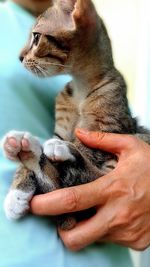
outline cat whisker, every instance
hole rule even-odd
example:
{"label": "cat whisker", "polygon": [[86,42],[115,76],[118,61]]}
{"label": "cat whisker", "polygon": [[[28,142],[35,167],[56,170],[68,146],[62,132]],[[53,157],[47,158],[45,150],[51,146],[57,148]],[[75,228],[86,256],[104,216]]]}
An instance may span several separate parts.
{"label": "cat whisker", "polygon": [[41,67],[47,76],[49,76],[49,72],[46,67],[43,66]]}
{"label": "cat whisker", "polygon": [[43,67],[39,66],[38,67],[43,70],[43,72],[45,75],[45,77],[49,76],[49,73],[47,69]]}
{"label": "cat whisker", "polygon": [[43,65],[48,66],[46,65],[58,66],[70,68],[72,67],[70,65],[66,65],[58,63],[42,62],[38,63],[41,65]]}
{"label": "cat whisker", "polygon": [[33,73],[38,77],[38,75],[35,65],[34,68],[32,64],[28,64],[27,63],[26,68]]}
{"label": "cat whisker", "polygon": [[46,77],[47,75],[45,74],[47,74],[44,69],[43,69],[39,66],[37,65],[36,67],[42,75],[42,76]]}
{"label": "cat whisker", "polygon": [[48,69],[46,67],[42,66],[42,68],[45,72],[45,73],[49,74]]}
{"label": "cat whisker", "polygon": [[[34,68],[32,64],[28,64],[28,66],[30,69],[36,76],[37,77],[39,78],[41,75],[45,77],[46,77],[46,73],[44,71],[41,67],[36,65],[35,64]],[[31,67],[33,68],[30,68]]]}
{"label": "cat whisker", "polygon": [[36,68],[34,68],[33,71],[37,78],[38,77],[39,79],[39,76]]}
{"label": "cat whisker", "polygon": [[43,77],[43,74],[45,76],[43,72],[36,66],[33,68],[32,67],[32,71],[38,79],[39,77],[40,79],[41,73]]}

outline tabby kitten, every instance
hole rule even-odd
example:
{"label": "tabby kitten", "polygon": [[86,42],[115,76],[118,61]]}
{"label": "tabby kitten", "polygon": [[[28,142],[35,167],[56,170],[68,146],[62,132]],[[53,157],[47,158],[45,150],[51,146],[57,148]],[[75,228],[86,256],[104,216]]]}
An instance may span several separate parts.
{"label": "tabby kitten", "polygon": [[[83,128],[94,131],[109,132],[127,134],[138,134],[140,138],[150,143],[150,136],[149,132],[138,126],[136,121],[131,115],[128,105],[126,93],[126,84],[121,74],[115,68],[112,55],[111,43],[102,19],[98,15],[91,0],[56,0],[53,4],[45,13],[40,16],[32,30],[29,42],[21,54],[20,59],[27,69],[31,71],[35,74],[42,77],[47,77],[58,74],[68,74],[72,75],[73,79],[57,97],[56,108],[56,122],[54,138],[47,141],[42,147],[36,138],[29,133],[13,131],[9,132],[3,139],[3,149],[5,154],[9,159],[19,161],[20,166],[15,175],[14,180],[5,201],[5,211],[8,218],[17,219],[23,216],[29,209],[29,202],[34,194],[45,193],[63,187],[68,187],[90,182],[98,178],[112,170],[116,166],[117,159],[111,154],[85,147],[75,136],[74,132],[76,127]],[[66,217],[65,223],[62,218],[62,227],[67,229],[73,227],[75,222],[72,218]]]}

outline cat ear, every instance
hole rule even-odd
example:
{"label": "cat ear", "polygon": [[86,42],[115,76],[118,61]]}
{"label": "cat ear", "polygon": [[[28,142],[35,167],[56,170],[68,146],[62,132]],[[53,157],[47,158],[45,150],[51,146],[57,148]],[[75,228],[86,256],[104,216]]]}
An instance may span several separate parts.
{"label": "cat ear", "polygon": [[57,4],[61,10],[62,10],[67,13],[72,13],[75,7],[75,5],[77,1],[78,0],[57,0]]}
{"label": "cat ear", "polygon": [[95,9],[94,5],[91,0],[57,0],[57,3],[60,9],[67,13],[72,14],[73,17],[76,25],[80,24],[85,25],[89,25],[95,23],[96,21],[97,14]]}
{"label": "cat ear", "polygon": [[91,0],[76,0],[75,7],[74,5],[73,15],[75,22],[83,25],[91,25],[95,24],[97,16],[97,13],[94,5]]}

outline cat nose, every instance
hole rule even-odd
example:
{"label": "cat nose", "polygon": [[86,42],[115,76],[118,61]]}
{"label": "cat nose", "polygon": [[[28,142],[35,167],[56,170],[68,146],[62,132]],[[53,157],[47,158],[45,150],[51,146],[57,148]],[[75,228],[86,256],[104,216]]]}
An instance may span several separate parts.
{"label": "cat nose", "polygon": [[22,63],[24,59],[24,56],[22,55],[21,56],[20,54],[19,59]]}

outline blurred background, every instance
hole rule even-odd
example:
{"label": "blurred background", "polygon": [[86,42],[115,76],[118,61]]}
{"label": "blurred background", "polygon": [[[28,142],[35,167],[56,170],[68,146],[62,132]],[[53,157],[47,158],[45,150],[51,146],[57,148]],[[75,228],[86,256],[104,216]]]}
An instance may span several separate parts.
{"label": "blurred background", "polygon": [[[150,78],[148,72],[150,65],[150,53],[149,49],[150,45],[150,20],[148,4],[148,0],[112,0],[92,0],[96,5],[100,15],[102,16],[106,24],[112,41],[113,47],[114,57],[116,64],[117,68],[122,72],[128,85],[128,95],[130,103],[131,108],[134,114],[140,118],[141,123],[150,127],[150,104],[149,106],[150,92],[149,88],[150,82]],[[136,267],[142,267],[149,266],[144,264],[140,265],[140,253],[132,253],[135,264]],[[0,0],[1,2],[4,0]]]}
{"label": "blurred background", "polygon": [[148,89],[149,82],[148,71],[150,64],[150,54],[149,50],[150,38],[150,24],[149,7],[148,0],[112,0],[94,0],[98,10],[107,25],[109,32],[113,45],[113,49],[115,61],[118,68],[124,75],[128,85],[128,93],[131,106],[136,115],[139,117],[144,125],[150,125],[150,121],[149,117],[150,113],[150,109],[148,109],[148,100],[150,96],[150,93]]}

